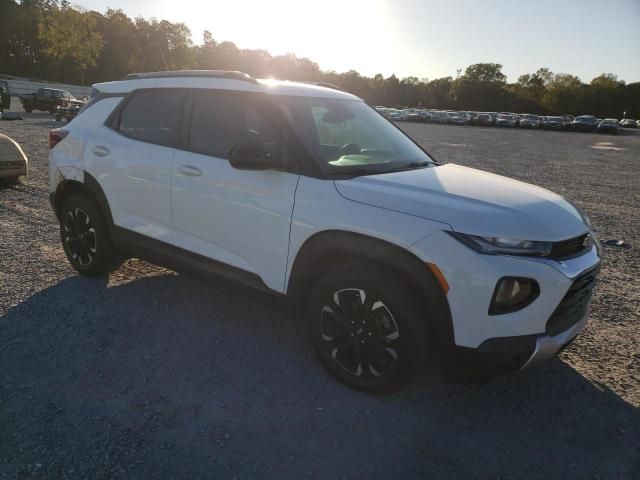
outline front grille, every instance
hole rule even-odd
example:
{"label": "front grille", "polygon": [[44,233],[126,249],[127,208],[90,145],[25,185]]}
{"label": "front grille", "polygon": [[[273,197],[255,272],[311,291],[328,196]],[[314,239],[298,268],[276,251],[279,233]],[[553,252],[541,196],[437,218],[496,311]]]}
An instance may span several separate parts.
{"label": "front grille", "polygon": [[554,336],[568,329],[582,319],[586,313],[593,289],[595,285],[599,266],[585,272],[576,278],[564,297],[547,322],[546,331],[549,335]]}
{"label": "front grille", "polygon": [[587,239],[588,233],[580,236],[566,240],[553,243],[549,258],[560,260],[569,258],[581,253],[589,247],[589,243],[584,241]]}

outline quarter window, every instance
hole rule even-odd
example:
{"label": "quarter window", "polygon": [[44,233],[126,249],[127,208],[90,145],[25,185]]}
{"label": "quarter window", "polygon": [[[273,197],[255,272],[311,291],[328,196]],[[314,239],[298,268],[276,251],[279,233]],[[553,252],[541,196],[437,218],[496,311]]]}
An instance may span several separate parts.
{"label": "quarter window", "polygon": [[185,92],[159,90],[157,91],[144,91],[136,93],[129,101],[121,112],[119,124],[117,130],[128,137],[145,142],[168,146],[174,145],[185,102],[186,96]]}

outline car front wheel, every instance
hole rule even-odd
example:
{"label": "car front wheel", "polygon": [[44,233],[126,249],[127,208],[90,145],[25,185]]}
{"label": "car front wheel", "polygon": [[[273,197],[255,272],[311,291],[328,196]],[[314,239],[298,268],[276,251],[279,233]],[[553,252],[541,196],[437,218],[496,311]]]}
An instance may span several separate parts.
{"label": "car front wheel", "polygon": [[425,363],[428,350],[428,327],[425,316],[406,287],[392,272],[382,268],[365,266],[346,266],[325,275],[314,288],[308,305],[307,321],[312,343],[322,363],[329,372],[342,382],[354,388],[377,392],[393,391],[411,379]]}

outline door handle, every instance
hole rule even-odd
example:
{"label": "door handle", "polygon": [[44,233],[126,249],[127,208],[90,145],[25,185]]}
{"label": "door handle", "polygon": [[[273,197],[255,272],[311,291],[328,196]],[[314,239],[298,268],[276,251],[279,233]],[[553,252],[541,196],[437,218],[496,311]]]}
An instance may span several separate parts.
{"label": "door handle", "polygon": [[107,148],[103,146],[96,146],[91,149],[95,156],[104,157],[110,154],[110,150]]}
{"label": "door handle", "polygon": [[179,171],[183,174],[189,176],[198,176],[202,175],[202,171],[196,167],[189,165],[182,165],[179,167]]}

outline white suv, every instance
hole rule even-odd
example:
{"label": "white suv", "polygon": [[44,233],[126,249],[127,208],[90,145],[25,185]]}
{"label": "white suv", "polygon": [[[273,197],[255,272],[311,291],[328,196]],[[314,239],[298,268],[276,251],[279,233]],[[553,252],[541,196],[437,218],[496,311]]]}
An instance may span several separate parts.
{"label": "white suv", "polygon": [[61,241],[70,263],[83,275],[107,275],[124,258],[133,256],[176,269],[214,272],[286,296],[306,320],[313,344],[324,366],[343,383],[369,390],[392,390],[434,360],[432,352],[446,358],[466,357],[499,359],[514,370],[555,354],[584,328],[600,258],[599,247],[582,212],[560,196],[535,186],[454,164],[441,165],[393,124],[360,99],[331,86],[255,79],[239,72],[183,71],[131,75],[122,81],[96,84],[86,108],[66,127],[50,131],[49,177],[52,206],[61,225]]}

